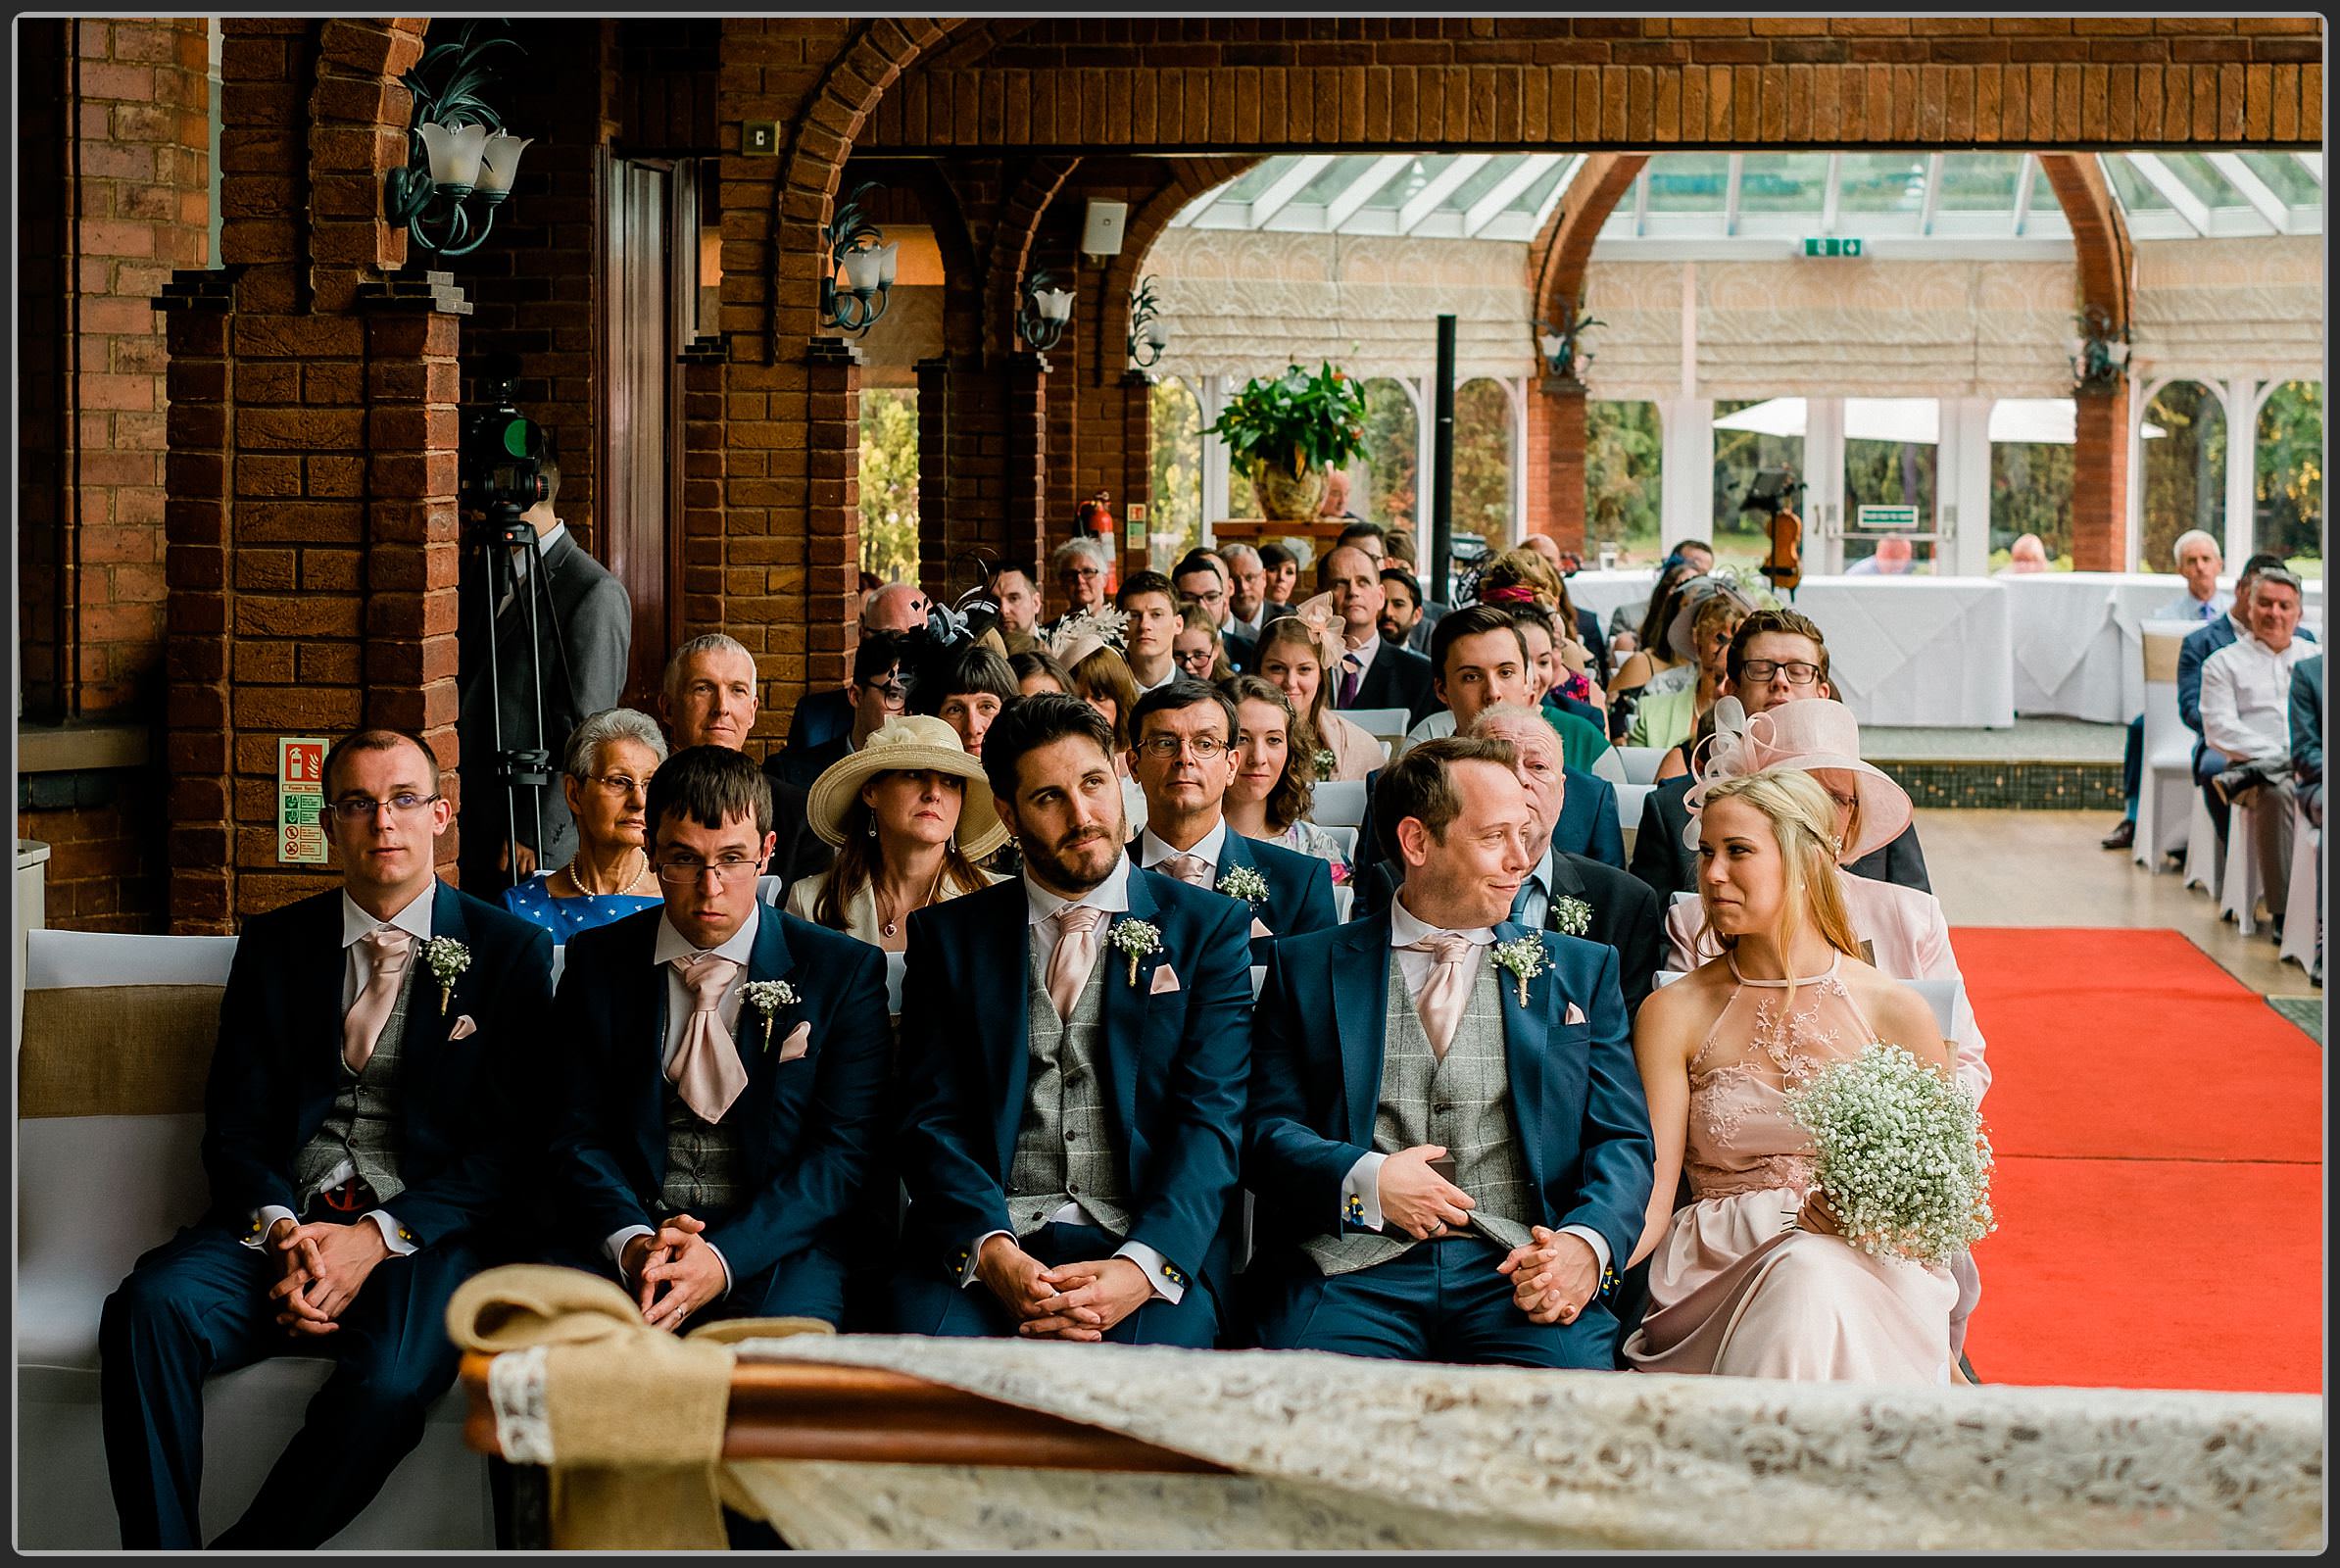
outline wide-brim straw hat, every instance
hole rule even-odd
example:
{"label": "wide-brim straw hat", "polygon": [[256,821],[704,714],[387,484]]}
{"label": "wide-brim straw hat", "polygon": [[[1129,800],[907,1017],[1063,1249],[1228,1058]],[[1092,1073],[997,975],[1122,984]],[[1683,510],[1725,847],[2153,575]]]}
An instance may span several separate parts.
{"label": "wide-brim straw hat", "polygon": [[[1835,858],[1843,865],[1887,846],[1911,825],[1915,808],[1905,790],[1879,769],[1861,759],[1857,719],[1843,703],[1828,699],[1792,700],[1746,718],[1735,698],[1726,697],[1717,704],[1716,733],[1688,799],[1693,810],[1703,807],[1707,784],[1774,767],[1805,771],[1841,770],[1853,777],[1858,807],[1853,833]],[[1693,848],[1697,829],[1694,817],[1688,831]]]}
{"label": "wide-brim straw hat", "polygon": [[840,847],[846,840],[846,821],[865,783],[880,772],[935,770],[965,781],[955,840],[958,850],[970,859],[983,859],[1007,841],[1010,831],[1000,820],[980,760],[962,749],[956,732],[946,720],[926,714],[890,717],[857,749],[825,768],[809,787],[806,815],[815,833],[827,844]]}

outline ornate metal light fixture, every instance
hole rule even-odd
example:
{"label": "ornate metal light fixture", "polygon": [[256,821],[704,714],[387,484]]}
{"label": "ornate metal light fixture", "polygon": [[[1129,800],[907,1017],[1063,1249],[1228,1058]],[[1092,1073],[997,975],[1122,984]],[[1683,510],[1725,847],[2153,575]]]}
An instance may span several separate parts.
{"label": "ornate metal light fixture", "polygon": [[1581,348],[1580,339],[1584,330],[1607,324],[1584,316],[1584,302],[1581,297],[1570,311],[1566,322],[1557,325],[1538,319],[1538,346],[1545,360],[1548,372],[1553,376],[1562,378],[1579,377],[1595,356]]}
{"label": "ornate metal light fixture", "polygon": [[2126,375],[2129,357],[2129,333],[2125,327],[2115,328],[2108,315],[2099,307],[2090,305],[2080,315],[2071,364],[2076,384],[2075,390],[2102,394],[2118,386]]}
{"label": "ornate metal light fixture", "polygon": [[1075,297],[1071,291],[1056,288],[1056,275],[1044,270],[1031,273],[1026,280],[1016,320],[1016,329],[1028,346],[1044,355],[1059,343],[1069,319]]}
{"label": "ornate metal light fixture", "polygon": [[873,180],[856,186],[838,203],[832,221],[822,229],[822,244],[829,268],[821,283],[820,323],[855,335],[864,335],[886,310],[896,275],[898,245],[884,242],[882,233],[862,213],[865,200],[882,187]]}
{"label": "ornate metal light fixture", "polygon": [[1133,298],[1128,352],[1131,363],[1138,369],[1149,369],[1159,363],[1168,341],[1167,331],[1160,322],[1158,305],[1153,292],[1153,276],[1143,278],[1139,290]]}
{"label": "ornate metal light fixture", "polygon": [[477,95],[494,74],[482,58],[495,47],[520,48],[516,41],[500,33],[480,34],[478,22],[467,22],[455,39],[429,47],[403,79],[414,99],[409,165],[391,171],[386,181],[385,210],[391,223],[408,228],[417,243],[440,256],[461,256],[478,248],[491,229],[496,211],[510,195],[521,152],[533,139],[507,134],[501,117]]}

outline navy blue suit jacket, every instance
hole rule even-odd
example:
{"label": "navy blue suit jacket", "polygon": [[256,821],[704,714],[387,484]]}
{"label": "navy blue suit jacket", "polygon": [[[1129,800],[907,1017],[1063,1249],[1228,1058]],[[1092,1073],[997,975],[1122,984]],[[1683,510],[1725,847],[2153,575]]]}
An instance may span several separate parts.
{"label": "navy blue suit jacket", "polygon": [[[442,1007],[440,985],[427,971],[417,974],[400,1053],[401,1137],[399,1173],[407,1189],[385,1206],[423,1247],[474,1228],[500,1211],[512,1187],[512,1102],[522,1089],[519,1063],[542,1030],[551,989],[552,937],[542,928],[439,882],[433,895],[432,931],[465,946],[471,956]],[[340,1085],[344,967],[340,888],[249,919],[240,935],[220,1007],[219,1035],[207,1079],[202,1157],[212,1193],[211,1220],[242,1233],[261,1206],[302,1207],[293,1177],[296,1155],[323,1123]],[[476,1028],[460,1042],[447,1038],[464,1015]]]}
{"label": "navy blue suit jacket", "polygon": [[[1160,932],[1160,949],[1140,958],[1132,985],[1126,957],[1101,934],[1105,1056],[1097,1066],[1113,1130],[1131,1234],[1225,1300],[1219,1284],[1232,1278],[1240,1217],[1238,1165],[1248,1063],[1250,1012],[1248,907],[1242,903],[1131,865],[1128,914],[1111,922],[1147,921]],[[1021,877],[918,911],[910,917],[901,1024],[902,1106],[897,1160],[910,1197],[903,1243],[908,1267],[944,1267],[955,1281],[978,1237],[1013,1230],[1003,1194],[1029,1084],[1028,993],[1031,957],[1027,894]],[[1154,976],[1166,966],[1177,985],[1156,993]]]}
{"label": "navy blue suit jacket", "polygon": [[[1390,926],[1386,911],[1325,932],[1279,942],[1263,985],[1254,1021],[1250,1103],[1244,1146],[1243,1180],[1254,1195],[1258,1250],[1290,1247],[1341,1226],[1341,1191],[1349,1170],[1372,1150],[1386,1046]],[[1613,948],[1540,931],[1548,961],[1521,1004],[1515,978],[1499,972],[1513,1125],[1541,1212],[1528,1218],[1552,1227],[1580,1223],[1601,1233],[1620,1267],[1640,1238],[1654,1180],[1654,1143]],[[1495,928],[1499,942],[1532,934],[1508,919]],[[1564,1023],[1570,1003],[1582,1010],[1582,1022]]]}
{"label": "navy blue suit jacket", "polygon": [[[726,1216],[700,1215],[738,1282],[814,1245],[832,1248],[881,1142],[890,1047],[883,955],[875,948],[762,906],[746,978],[789,982],[799,1000],[777,1010],[767,1038],[761,1014],[744,1003],[733,1038],[750,1080],[724,1117],[741,1135],[743,1200]],[[662,1080],[667,1000],[666,968],[653,957],[663,911],[653,907],[571,938],[549,1035],[563,1058],[547,1080],[563,1088],[552,1146],[564,1196],[560,1213],[573,1243],[597,1255],[607,1237],[629,1226],[651,1225],[667,1164]],[[782,1063],[779,1050],[800,1022],[810,1025],[805,1054]]]}
{"label": "navy blue suit jacket", "polygon": [[1263,965],[1276,938],[1329,928],[1338,923],[1337,906],[1333,898],[1329,861],[1246,837],[1228,829],[1216,873],[1221,882],[1238,866],[1258,870],[1270,893],[1263,906],[1254,906],[1251,913],[1269,928],[1269,935],[1251,937],[1251,962]]}
{"label": "navy blue suit jacket", "polygon": [[[1628,867],[1614,786],[1597,774],[1564,765],[1565,793],[1562,811],[1551,841],[1562,852],[1586,858],[1622,870]],[[1358,835],[1358,864],[1372,864],[1384,858],[1375,825],[1373,804],[1381,769],[1375,769],[1366,779],[1367,797]],[[1361,878],[1360,899],[1370,899],[1372,878]]]}

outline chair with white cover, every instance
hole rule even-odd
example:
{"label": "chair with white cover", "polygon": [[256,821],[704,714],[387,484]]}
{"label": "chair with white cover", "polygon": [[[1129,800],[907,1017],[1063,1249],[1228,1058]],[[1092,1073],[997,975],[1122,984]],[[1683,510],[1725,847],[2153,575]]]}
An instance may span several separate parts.
{"label": "chair with white cover", "polygon": [[2216,900],[2221,897],[2224,881],[2223,849],[2206,802],[2202,798],[2199,786],[2190,788],[2192,802],[2189,814],[2184,886],[2188,889],[2199,887]]}
{"label": "chair with white cover", "polygon": [[1626,763],[1619,755],[1619,748],[1607,747],[1594,759],[1589,770],[1596,776],[1606,779],[1614,787],[1621,788],[1630,783],[1638,782],[1633,778]]}
{"label": "chair with white cover", "polygon": [[1625,771],[1625,782],[1636,784],[1651,784],[1657,781],[1657,770],[1662,763],[1668,748],[1650,747],[1619,746],[1612,749],[1618,757]]}
{"label": "chair with white cover", "polygon": [[1614,787],[1621,826],[1629,833],[1636,830],[1642,816],[1643,804],[1656,786],[1649,784],[1629,783]]}
{"label": "chair with white cover", "polygon": [[1350,885],[1337,885],[1332,890],[1336,906],[1338,923],[1346,924],[1350,917],[1354,892]]}
{"label": "chair with white cover", "polygon": [[2256,850],[2257,810],[2266,808],[2265,791],[2255,791],[2231,802],[2218,895],[2220,918],[2233,917],[2239,935],[2251,936],[2257,931],[2257,908],[2266,890]]}
{"label": "chair with white cover", "polygon": [[[200,1158],[202,1096],[235,938],[30,931],[26,945],[26,1018],[20,1053],[18,1329],[20,1550],[118,1550],[121,1535],[109,1486],[99,1410],[98,1329],[102,1305],[139,1257],[200,1215],[209,1193]],[[431,1408],[420,1445],[396,1470],[380,1494],[327,1547],[378,1551],[492,1549],[495,1538],[485,1463],[462,1439],[468,1400],[457,1387]],[[332,1361],[298,1353],[274,1356],[206,1380],[201,1527],[207,1540],[235,1522],[289,1441]]]}
{"label": "chair with white cover", "polygon": [[2153,872],[2160,872],[2168,856],[2186,847],[2191,819],[2188,807],[2200,803],[2193,781],[2191,758],[2195,735],[2184,723],[2178,710],[2175,679],[2179,651],[2190,626],[2150,624],[2143,628],[2143,756],[2133,859]]}
{"label": "chair with white cover", "polygon": [[1366,804],[1366,786],[1362,780],[1321,782],[1314,786],[1312,808],[1309,819],[1317,825],[1327,827],[1342,826],[1355,827],[1361,823]]}
{"label": "chair with white cover", "polygon": [[1342,717],[1378,739],[1389,740],[1402,740],[1411,725],[1409,710],[1402,708],[1337,710]]}
{"label": "chair with white cover", "polygon": [[2319,975],[2322,937],[2320,833],[2296,799],[2290,806],[2295,814],[2288,888],[2279,958],[2296,962],[2313,975]]}

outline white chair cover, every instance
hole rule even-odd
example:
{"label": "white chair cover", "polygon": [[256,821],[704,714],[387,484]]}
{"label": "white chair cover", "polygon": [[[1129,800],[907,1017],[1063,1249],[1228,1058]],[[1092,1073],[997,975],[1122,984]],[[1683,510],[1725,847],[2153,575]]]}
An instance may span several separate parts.
{"label": "white chair cover", "polygon": [[1656,774],[1667,749],[1655,747],[1619,746],[1612,749],[1624,767],[1627,782],[1637,784],[1650,784],[1656,782]]}

